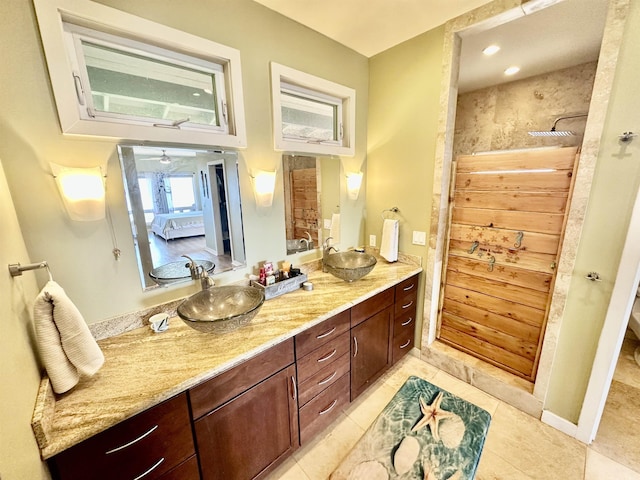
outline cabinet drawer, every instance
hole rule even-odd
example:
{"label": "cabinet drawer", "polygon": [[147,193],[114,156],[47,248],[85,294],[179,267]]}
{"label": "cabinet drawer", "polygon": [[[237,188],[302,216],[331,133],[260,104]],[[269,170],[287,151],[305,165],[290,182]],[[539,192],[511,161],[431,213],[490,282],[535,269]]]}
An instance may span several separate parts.
{"label": "cabinet drawer", "polygon": [[139,477],[146,472],[145,480],[156,479],[196,453],[195,452],[186,395],[181,394],[111,428],[51,458],[52,469],[60,479],[66,480],[77,479],[112,479],[132,480]]}
{"label": "cabinet drawer", "polygon": [[337,337],[350,328],[350,311],[347,310],[297,335],[295,338],[296,358],[299,359],[316,349],[325,343]]}
{"label": "cabinet drawer", "polygon": [[198,418],[250,388],[266,378],[281,370],[294,362],[293,339],[289,339],[221,374],[189,390],[189,395],[193,418]]}
{"label": "cabinet drawer", "polygon": [[197,459],[195,455],[184,462],[174,468],[162,476],[159,480],[200,480],[200,477]]}
{"label": "cabinet drawer", "polygon": [[350,351],[350,332],[346,331],[338,337],[326,343],[299,360],[297,363],[297,372],[299,385],[309,379],[326,366]]}
{"label": "cabinet drawer", "polygon": [[402,282],[395,286],[395,310],[396,314],[401,313],[412,307],[415,307],[417,299],[418,283],[418,276],[416,275]]}
{"label": "cabinet drawer", "polygon": [[416,309],[412,307],[412,309],[394,317],[393,336],[394,338],[401,334],[405,334],[405,332],[409,332],[413,334],[415,330],[416,316]]}
{"label": "cabinet drawer", "polygon": [[394,300],[394,288],[390,288],[356,305],[351,308],[351,327],[353,327],[387,307],[393,304]]}
{"label": "cabinet drawer", "polygon": [[349,375],[345,375],[313,399],[300,409],[299,417],[300,421],[300,443],[303,445],[332,422],[349,403]]}
{"label": "cabinet drawer", "polygon": [[402,332],[393,339],[392,350],[392,363],[395,363],[413,348],[414,342],[414,333],[413,329],[408,330]]}
{"label": "cabinet drawer", "polygon": [[350,355],[346,353],[328,365],[324,367],[318,372],[307,380],[299,384],[299,395],[298,399],[300,407],[304,405],[310,400],[350,371]]}

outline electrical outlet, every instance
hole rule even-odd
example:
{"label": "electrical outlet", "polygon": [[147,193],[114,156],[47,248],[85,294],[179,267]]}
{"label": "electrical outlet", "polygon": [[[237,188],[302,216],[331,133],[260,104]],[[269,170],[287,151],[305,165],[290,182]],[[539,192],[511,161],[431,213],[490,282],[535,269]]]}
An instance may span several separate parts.
{"label": "electrical outlet", "polygon": [[418,231],[413,231],[413,234],[412,243],[416,245],[426,245],[426,232]]}
{"label": "electrical outlet", "polygon": [[331,227],[331,219],[323,219],[324,229],[330,229]]}
{"label": "electrical outlet", "polygon": [[370,235],[369,238],[369,246],[374,247],[376,247],[376,235]]}

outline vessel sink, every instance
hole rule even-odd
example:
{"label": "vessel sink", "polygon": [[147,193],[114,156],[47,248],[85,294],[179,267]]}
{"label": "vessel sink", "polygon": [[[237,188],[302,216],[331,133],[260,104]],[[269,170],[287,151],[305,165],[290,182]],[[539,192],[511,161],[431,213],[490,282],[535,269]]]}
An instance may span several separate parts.
{"label": "vessel sink", "polygon": [[[191,279],[191,273],[187,261],[178,261],[165,264],[153,269],[148,275],[158,284],[163,285],[172,283],[183,280]],[[194,261],[197,265],[201,265],[208,274],[212,273],[215,267],[213,262],[206,260],[201,260],[195,259]]]}
{"label": "vessel sink", "polygon": [[259,311],[265,299],[263,291],[251,286],[220,286],[203,290],[189,297],[177,307],[177,315],[190,327],[203,333],[226,333],[249,323]]}
{"label": "vessel sink", "polygon": [[323,265],[326,271],[339,278],[348,282],[352,282],[361,278],[371,272],[377,262],[376,258],[368,253],[352,251],[346,251],[329,254],[324,256],[323,261]]}

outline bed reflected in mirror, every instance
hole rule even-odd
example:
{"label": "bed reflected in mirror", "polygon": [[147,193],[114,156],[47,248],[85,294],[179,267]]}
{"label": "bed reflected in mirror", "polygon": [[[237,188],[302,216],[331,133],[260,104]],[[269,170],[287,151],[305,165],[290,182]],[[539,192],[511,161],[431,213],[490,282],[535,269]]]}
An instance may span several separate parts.
{"label": "bed reflected in mirror", "polygon": [[[246,264],[236,153],[217,150],[182,149],[156,146],[130,146],[120,145],[118,149],[125,187],[126,199],[142,284],[145,289],[178,281],[190,281],[188,261],[183,255],[189,256],[196,262],[211,262],[214,266],[209,274],[217,274]],[[184,275],[176,274],[175,268],[169,269],[175,274],[171,279],[156,278],[163,265],[185,263]]]}

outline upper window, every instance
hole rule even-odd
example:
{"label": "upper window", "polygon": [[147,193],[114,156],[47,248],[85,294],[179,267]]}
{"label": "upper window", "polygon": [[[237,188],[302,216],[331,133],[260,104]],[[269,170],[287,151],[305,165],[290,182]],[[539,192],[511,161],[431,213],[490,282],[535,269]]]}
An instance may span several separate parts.
{"label": "upper window", "polygon": [[354,155],[355,149],[355,90],[272,62],[272,93],[275,148],[279,150],[321,154]]}
{"label": "upper window", "polygon": [[89,1],[55,0],[34,0],[60,120],[64,133],[94,135],[137,140],[156,140],[237,147],[246,146],[239,54],[237,50]]}

